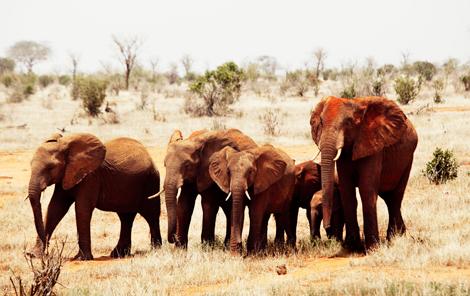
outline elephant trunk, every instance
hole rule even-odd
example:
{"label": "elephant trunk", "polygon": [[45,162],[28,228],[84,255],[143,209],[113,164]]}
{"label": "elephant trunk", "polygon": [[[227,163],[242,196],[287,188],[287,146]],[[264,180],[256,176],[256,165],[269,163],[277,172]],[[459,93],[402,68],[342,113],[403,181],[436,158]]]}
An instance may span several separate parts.
{"label": "elephant trunk", "polygon": [[338,136],[328,136],[322,137],[321,146],[321,171],[322,193],[322,200],[323,222],[324,227],[328,234],[332,233],[331,224],[331,219],[333,207],[333,201],[335,178],[335,161],[340,157],[339,152],[343,144],[342,133]]}
{"label": "elephant trunk", "polygon": [[45,189],[41,188],[40,182],[38,182],[37,178],[32,177],[29,183],[28,194],[34,217],[34,221],[36,229],[38,236],[42,243],[44,248],[46,245],[46,237],[45,230],[42,213],[41,202],[40,203],[41,192]]}
{"label": "elephant trunk", "polygon": [[232,253],[240,253],[242,249],[242,231],[244,219],[244,204],[245,190],[243,186],[232,186],[232,220],[231,231],[230,248]]}
{"label": "elephant trunk", "polygon": [[169,243],[176,243],[176,237],[177,217],[176,213],[177,211],[176,206],[177,208],[177,193],[181,187],[177,187],[175,179],[170,179],[165,181],[164,190],[165,188],[165,200],[167,212],[168,226],[168,239]]}

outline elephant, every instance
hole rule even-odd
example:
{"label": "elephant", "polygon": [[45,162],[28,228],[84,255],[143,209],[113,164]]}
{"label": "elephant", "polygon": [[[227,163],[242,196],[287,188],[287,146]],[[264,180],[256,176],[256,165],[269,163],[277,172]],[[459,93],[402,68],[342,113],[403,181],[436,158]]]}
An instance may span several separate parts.
{"label": "elephant", "polygon": [[209,169],[210,176],[224,192],[228,195],[227,200],[231,195],[232,211],[232,223],[230,241],[230,249],[233,254],[239,254],[242,250],[242,231],[244,216],[244,207],[247,203],[249,208],[250,226],[247,247],[248,254],[257,253],[266,247],[267,231],[267,226],[270,215],[274,213],[276,217],[276,224],[281,223],[286,231],[288,244],[295,248],[295,234],[292,227],[290,214],[292,203],[292,197],[295,181],[294,168],[294,162],[285,152],[270,145],[262,146],[242,151],[237,151],[230,147],[226,147],[218,152],[214,153],[210,160]]}
{"label": "elephant", "polygon": [[[322,202],[321,198],[322,194],[321,187],[321,166],[311,160],[300,163],[295,165],[295,174],[296,178],[293,199],[298,213],[298,208],[302,208],[306,209],[306,215],[309,223],[311,240],[321,239],[320,230],[320,226],[322,219]],[[343,241],[343,231],[344,225],[343,210],[341,204],[340,196],[338,186],[337,175],[335,179],[332,220],[332,226],[327,234],[329,238],[334,238],[339,241]],[[294,212],[293,216],[296,216],[297,212]]]}
{"label": "elephant", "polygon": [[164,162],[166,169],[166,175],[164,183],[165,199],[168,218],[168,241],[178,247],[187,248],[188,240],[188,232],[196,197],[200,193],[203,213],[203,218],[201,238],[202,242],[212,244],[215,240],[215,229],[216,215],[221,206],[227,218],[225,243],[227,246],[230,236],[230,222],[231,204],[225,201],[225,193],[220,190],[209,175],[209,158],[216,152],[227,146],[239,151],[258,146],[252,139],[236,129],[227,129],[229,130],[209,131],[204,130],[193,132],[187,139],[183,139],[181,131],[175,131],[171,136]]}
{"label": "elephant", "polygon": [[[414,152],[418,142],[418,137],[413,125],[396,103],[383,97],[369,97],[350,99],[331,97],[327,97],[317,104],[311,115],[310,121],[312,138],[321,151],[321,174],[323,197],[323,221],[325,230],[331,227],[331,219],[334,182],[334,168],[336,163],[339,181],[339,187],[346,225],[346,237],[344,247],[348,250],[364,252],[375,248],[379,242],[379,236],[376,205],[378,195],[382,197],[388,208],[389,219],[386,239],[390,240],[393,235],[405,233],[406,229],[401,212],[401,205],[412,165]],[[357,217],[357,203],[355,190],[358,186],[362,204],[364,224],[365,250],[360,238]]]}
{"label": "elephant", "polygon": [[[129,255],[131,250],[131,232],[134,219],[137,213],[143,216],[150,228],[151,240],[151,245],[156,247],[162,244],[159,224],[160,208],[160,199],[148,200],[147,197],[159,190],[160,182],[159,173],[145,147],[136,140],[128,138],[118,138],[103,144],[96,136],[86,133],[79,133],[65,136],[54,134],[37,148],[31,162],[31,175],[29,183],[28,194],[34,216],[34,221],[38,237],[35,246],[30,254],[35,257],[42,255],[55,228],[67,212],[71,205],[75,202],[76,224],[78,235],[79,252],[73,259],[86,260],[92,260],[90,232],[90,222],[94,208],[106,211],[112,211],[118,214],[121,224],[119,241],[110,254],[114,258]],[[53,195],[48,207],[44,224],[40,200],[41,193],[49,186],[55,184]]]}

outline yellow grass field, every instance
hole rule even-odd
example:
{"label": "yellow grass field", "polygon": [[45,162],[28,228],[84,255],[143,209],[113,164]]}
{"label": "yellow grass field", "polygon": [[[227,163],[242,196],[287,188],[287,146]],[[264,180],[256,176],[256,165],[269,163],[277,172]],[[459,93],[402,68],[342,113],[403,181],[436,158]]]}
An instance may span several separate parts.
{"label": "yellow grass field", "polygon": [[[161,230],[164,241],[162,248],[151,251],[148,228],[143,218],[138,216],[133,227],[133,256],[125,259],[110,259],[108,255],[117,242],[119,231],[119,220],[116,214],[95,210],[92,221],[92,249],[95,260],[87,262],[69,261],[63,267],[56,290],[59,295],[338,295],[359,295],[367,293],[382,295],[470,295],[470,99],[458,95],[445,98],[445,104],[434,105],[431,98],[421,98],[403,108],[417,129],[419,140],[411,175],[403,203],[402,210],[408,233],[387,243],[385,237],[388,215],[384,202],[379,198],[378,211],[380,234],[383,242],[378,249],[363,257],[329,258],[340,250],[339,244],[326,240],[324,233],[322,243],[309,243],[308,225],[304,210],[299,211],[298,252],[294,254],[273,253],[262,257],[234,257],[224,250],[221,243],[210,249],[200,244],[200,234],[202,215],[199,201],[197,201],[191,224],[188,251],[178,250],[166,242],[166,211],[162,200]],[[183,97],[167,97],[155,94],[153,102],[158,113],[164,120],[155,121],[151,110],[136,110],[136,94],[128,91],[109,99],[120,117],[120,123],[110,125],[98,119],[79,118],[77,124],[71,125],[70,121],[79,110],[79,103],[67,97],[66,90],[54,84],[21,104],[1,104],[0,111],[4,118],[0,126],[0,290],[3,295],[13,293],[9,279],[15,273],[28,282],[33,276],[22,253],[33,245],[36,238],[32,212],[29,203],[25,200],[30,170],[29,163],[35,148],[47,136],[63,128],[67,132],[90,132],[105,140],[120,136],[129,136],[142,141],[148,148],[164,179],[163,160],[168,139],[174,129],[181,129],[186,137],[192,130],[222,126],[238,128],[260,143],[271,143],[282,148],[298,162],[313,158],[317,150],[310,137],[309,115],[318,98],[268,98],[245,94],[234,106],[234,115],[218,118],[192,118],[181,111]],[[459,163],[458,178],[443,185],[431,185],[421,172],[436,147],[453,149]],[[65,252],[69,258],[76,253],[77,247],[74,211],[72,207],[53,234],[51,245],[66,240]],[[259,115],[269,108],[278,109],[280,135],[275,137],[265,137]],[[216,230],[219,241],[223,241],[225,218],[220,210]],[[42,199],[44,212],[53,189],[48,187]],[[287,275],[278,275],[275,268],[281,265],[286,265]],[[272,241],[274,233],[273,221],[270,221],[269,237]],[[359,203],[358,216],[362,230],[362,210]],[[243,235],[246,239],[248,226]]]}

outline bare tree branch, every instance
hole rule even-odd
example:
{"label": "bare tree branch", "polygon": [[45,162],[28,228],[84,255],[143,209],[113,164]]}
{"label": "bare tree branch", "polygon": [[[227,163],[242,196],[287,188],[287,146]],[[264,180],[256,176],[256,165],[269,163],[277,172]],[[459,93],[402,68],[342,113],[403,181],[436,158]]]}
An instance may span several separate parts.
{"label": "bare tree branch", "polygon": [[136,36],[132,36],[127,38],[118,39],[114,34],[112,37],[114,43],[117,47],[120,54],[120,62],[124,65],[125,69],[125,87],[127,91],[129,87],[129,81],[131,73],[135,65],[139,50],[142,45],[142,42],[140,38]]}

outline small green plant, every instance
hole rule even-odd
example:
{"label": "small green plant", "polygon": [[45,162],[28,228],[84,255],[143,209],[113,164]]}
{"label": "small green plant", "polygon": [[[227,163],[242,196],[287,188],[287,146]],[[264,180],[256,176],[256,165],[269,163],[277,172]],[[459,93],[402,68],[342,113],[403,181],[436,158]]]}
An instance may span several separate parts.
{"label": "small green plant", "polygon": [[85,77],[77,80],[78,87],[79,97],[82,101],[82,105],[87,114],[94,117],[101,113],[100,108],[103,103],[106,96],[106,91],[107,85],[106,81],[100,80],[96,78],[90,77]]}
{"label": "small green plant", "polygon": [[421,86],[421,80],[416,81],[412,78],[408,76],[402,76],[404,77],[399,77],[395,79],[395,83],[394,88],[398,96],[398,102],[405,105],[414,100],[418,96]]}
{"label": "small green plant", "polygon": [[442,94],[445,85],[443,80],[437,79],[435,81],[434,79],[432,86],[434,90],[434,102],[437,103],[442,103]]}
{"label": "small green plant", "polygon": [[58,77],[58,81],[60,85],[66,86],[70,85],[71,81],[72,83],[72,78],[71,80],[70,76],[66,75],[62,75]]}
{"label": "small green plant", "polygon": [[356,83],[352,82],[344,88],[342,92],[340,93],[340,97],[343,98],[349,98],[351,99],[357,97],[357,93],[355,84]]}
{"label": "small green plant", "polygon": [[43,88],[45,88],[54,82],[54,78],[52,76],[48,75],[42,75],[38,77],[38,81],[39,85]]}
{"label": "small green plant", "polygon": [[[197,112],[203,111],[202,114],[208,116],[220,115],[227,110],[228,105],[234,103],[240,96],[242,83],[244,79],[244,72],[233,62],[228,62],[211,71],[207,71],[204,75],[200,76],[193,82],[189,86],[189,91],[203,100],[202,109]],[[191,114],[190,108],[184,109]]]}
{"label": "small green plant", "polygon": [[465,85],[464,86],[465,91],[470,91],[470,74],[466,74],[468,75],[461,76],[460,78],[461,82]]}
{"label": "small green plant", "polygon": [[433,154],[433,159],[426,164],[426,168],[423,172],[424,176],[426,176],[430,182],[436,185],[443,184],[450,180],[457,178],[458,164],[453,152],[449,150],[444,150],[440,148],[436,148]]}
{"label": "small green plant", "polygon": [[379,76],[373,81],[371,86],[372,94],[372,95],[377,96],[384,96],[385,94],[385,79],[381,76]]}

